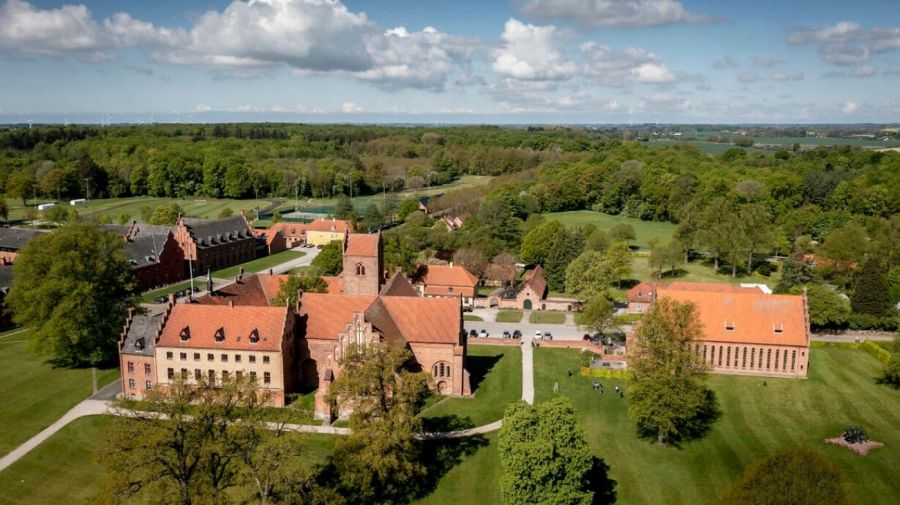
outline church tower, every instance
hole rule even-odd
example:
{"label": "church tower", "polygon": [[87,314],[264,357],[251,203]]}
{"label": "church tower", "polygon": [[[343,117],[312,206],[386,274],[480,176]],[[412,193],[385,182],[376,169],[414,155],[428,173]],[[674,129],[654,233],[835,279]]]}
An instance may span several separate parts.
{"label": "church tower", "polygon": [[343,249],[343,278],[344,294],[351,295],[378,295],[383,283],[383,249],[382,238],[380,232],[376,234],[345,234]]}

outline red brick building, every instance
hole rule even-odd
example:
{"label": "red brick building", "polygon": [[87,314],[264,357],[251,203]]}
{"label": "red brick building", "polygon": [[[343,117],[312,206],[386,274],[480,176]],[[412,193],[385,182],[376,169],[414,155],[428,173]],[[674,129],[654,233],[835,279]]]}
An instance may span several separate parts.
{"label": "red brick building", "polygon": [[209,270],[215,270],[252,260],[256,257],[256,239],[253,229],[242,213],[237,216],[210,220],[179,217],[174,230],[175,237],[184,253],[185,260],[190,261],[195,276],[204,274]]}
{"label": "red brick building", "polygon": [[464,267],[451,263],[447,265],[420,265],[414,277],[413,284],[421,295],[427,297],[457,297],[461,298],[463,306],[472,306],[479,280]]}
{"label": "red brick building", "polygon": [[12,228],[0,228],[0,264],[9,264],[14,262],[19,250],[30,240],[36,236],[40,235],[42,232],[31,230]]}

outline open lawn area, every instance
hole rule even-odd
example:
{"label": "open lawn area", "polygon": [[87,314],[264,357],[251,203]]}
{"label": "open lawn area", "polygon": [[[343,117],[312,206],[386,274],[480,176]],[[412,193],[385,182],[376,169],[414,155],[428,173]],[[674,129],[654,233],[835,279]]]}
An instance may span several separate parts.
{"label": "open lawn area", "polygon": [[521,351],[518,346],[487,346],[470,344],[468,348],[467,365],[474,396],[469,398],[446,398],[424,410],[422,416],[428,420],[426,425],[429,430],[439,426],[466,427],[480,426],[502,418],[506,405],[521,398]]}
{"label": "open lawn area", "polygon": [[[156,303],[154,299],[160,296],[166,296],[177,291],[186,291],[190,286],[190,280],[184,281],[161,288],[143,293],[137,297],[138,303]],[[195,288],[205,289],[205,278],[195,278],[194,283]]]}
{"label": "open lawn area", "polygon": [[[0,334],[0,384],[4,384],[0,391],[0,453],[4,455],[54,422],[72,407],[91,395],[91,369],[55,368],[45,362],[45,358],[37,356],[27,348],[28,331],[15,330]],[[98,371],[98,383],[101,388],[118,377],[118,369]]]}
{"label": "open lawn area", "polygon": [[[714,503],[744,468],[782,446],[798,444],[807,445],[823,453],[844,469],[851,490],[860,503],[889,503],[900,494],[900,391],[873,383],[881,363],[863,351],[832,348],[812,349],[809,380],[710,375],[709,385],[715,391],[722,414],[708,435],[701,440],[683,443],[680,448],[662,448],[638,437],[627,413],[627,387],[625,401],[612,394],[613,385],[625,386],[624,382],[602,379],[606,392],[602,396],[591,388],[592,379],[579,376],[567,377],[566,370],[579,368],[579,354],[575,350],[538,348],[535,352],[536,401],[545,401],[553,397],[553,382],[560,383],[560,394],[571,397],[595,454],[610,466],[609,475],[616,482],[617,502],[631,504],[691,504]],[[871,439],[885,443],[886,447],[860,457],[843,448],[823,444],[825,438],[839,436],[844,427],[857,423],[868,430]]]}
{"label": "open lawn area", "polygon": [[507,323],[519,323],[523,316],[523,312],[519,310],[501,310],[497,312],[496,318],[496,322]]}
{"label": "open lawn area", "polygon": [[[247,211],[249,219],[255,216],[248,211],[258,206],[265,207],[271,204],[270,200],[241,200],[206,198],[191,198],[187,199],[144,197],[130,197],[125,198],[98,199],[76,206],[69,206],[68,200],[64,200],[63,204],[78,211],[79,215],[98,219],[102,216],[108,216],[114,223],[121,214],[127,214],[131,220],[141,221],[141,208],[175,204],[179,205],[184,211],[187,217],[206,218],[217,218],[224,209],[231,209],[235,215],[242,210]],[[10,211],[9,216],[11,220],[20,220],[25,218],[25,207],[21,199],[14,199],[8,198],[7,202]],[[48,203],[56,200],[50,199],[40,199],[37,203]],[[29,206],[33,206],[36,202],[29,199]]]}
{"label": "open lawn area", "polygon": [[[773,289],[780,279],[780,272],[776,272],[767,277],[755,272],[749,276],[739,275],[732,279],[729,267],[721,267],[719,274],[714,271],[712,261],[695,260],[687,264],[682,264],[675,272],[671,271],[668,267],[664,268],[661,281],[665,283],[675,281],[713,282],[736,284],[743,283],[761,283],[766,284]],[[641,281],[656,281],[655,277],[648,264],[648,256],[635,254],[633,259],[630,279],[623,280],[622,289],[618,290],[623,298],[627,289]]]}
{"label": "open lawn area", "polygon": [[533,324],[565,324],[566,314],[562,312],[538,311],[533,311],[529,317],[529,322]]}
{"label": "open lawn area", "polygon": [[290,249],[271,255],[267,256],[212,272],[213,278],[230,279],[238,275],[240,269],[244,268],[245,274],[248,275],[265,271],[273,267],[292,260],[305,256],[306,252],[294,249]]}
{"label": "open lawn area", "polygon": [[[75,420],[13,465],[0,473],[0,487],[3,491],[2,504],[87,504],[97,502],[94,498],[100,491],[102,475],[105,470],[96,459],[98,450],[103,442],[105,430],[115,421],[110,416],[90,416]],[[305,437],[306,442],[304,455],[310,465],[324,461],[332,451],[337,438],[325,435],[292,435]]]}
{"label": "open lawn area", "polygon": [[650,239],[656,237],[663,243],[667,243],[671,240],[676,226],[667,222],[654,222],[620,216],[615,216],[587,210],[581,210],[543,214],[550,219],[555,219],[567,225],[585,226],[591,223],[600,229],[607,230],[617,224],[631,224],[635,230],[636,240],[629,243],[644,249],[649,248]]}
{"label": "open lawn area", "polygon": [[483,321],[483,318],[477,315],[465,314],[463,317],[464,321],[475,321],[473,322]]}

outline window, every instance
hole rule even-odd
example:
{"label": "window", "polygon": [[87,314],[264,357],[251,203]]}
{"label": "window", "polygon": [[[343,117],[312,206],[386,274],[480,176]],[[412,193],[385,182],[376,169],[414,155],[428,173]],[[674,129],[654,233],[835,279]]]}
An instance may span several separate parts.
{"label": "window", "polygon": [[263,356],[263,364],[269,364],[270,362],[270,357],[268,356]]}
{"label": "window", "polygon": [[780,350],[776,350],[775,356],[774,369],[777,370],[779,369],[779,356]]}
{"label": "window", "polygon": [[263,377],[264,384],[270,384],[271,382],[271,376],[270,372],[264,372],[264,379]]}
{"label": "window", "polygon": [[721,367],[722,365],[723,346],[720,345],[718,349],[718,359],[717,366]]}
{"label": "window", "polygon": [[251,354],[252,355],[248,355],[248,359],[249,363],[256,363],[256,356]]}
{"label": "window", "polygon": [[214,337],[216,342],[223,342],[225,338],[224,328],[220,327],[215,333]]}
{"label": "window", "polygon": [[447,363],[442,361],[435,364],[432,371],[434,378],[449,378],[451,375],[451,366]]}
{"label": "window", "polygon": [[187,360],[187,353],[183,352],[179,354],[180,360],[184,361]]}
{"label": "window", "polygon": [[258,343],[260,337],[259,336],[259,332],[258,328],[254,328],[250,333],[249,338],[250,343]]}
{"label": "window", "polygon": [[355,327],[355,341],[358,346],[361,346],[363,343],[363,333],[360,323],[359,325],[358,321]]}
{"label": "window", "polygon": [[215,370],[209,368],[208,373],[208,381],[210,385],[214,385],[216,381]]}
{"label": "window", "polygon": [[144,373],[148,375],[149,375],[152,373],[152,369],[151,364],[144,364]]}
{"label": "window", "polygon": [[174,380],[174,369],[172,368],[168,368],[167,371],[167,378],[170,380]]}
{"label": "window", "polygon": [[727,349],[726,362],[725,360],[726,366],[730,366],[731,364],[731,346],[728,346]]}
{"label": "window", "polygon": [[214,354],[212,353],[208,353],[207,356],[207,361],[214,361]]}
{"label": "window", "polygon": [[742,361],[741,368],[746,368],[747,362],[747,350],[745,346],[742,351]]}
{"label": "window", "polygon": [[255,382],[257,375],[258,374],[254,371],[251,371],[249,374],[251,379]]}
{"label": "window", "polygon": [[755,354],[756,348],[752,348],[751,351],[750,365],[750,369],[752,369],[754,368],[755,358]]}
{"label": "window", "polygon": [[783,357],[782,371],[786,371],[787,369],[787,350],[786,350],[782,353]]}
{"label": "window", "polygon": [[766,370],[768,370],[772,367],[770,367],[771,355],[771,349],[767,349],[766,356]]}
{"label": "window", "polygon": [[173,358],[173,352],[169,351],[167,352],[166,353],[166,357],[168,360],[172,360]]}
{"label": "window", "polygon": [[242,359],[242,357],[240,354],[236,354],[234,358],[234,361],[237,363],[241,363]]}
{"label": "window", "polygon": [[147,390],[151,390],[152,388],[152,381],[148,380],[146,380],[145,383],[145,389]]}
{"label": "window", "polygon": [[712,367],[715,363],[715,352],[716,348],[713,344],[713,346],[710,346],[710,356],[709,363]]}
{"label": "window", "polygon": [[703,346],[703,359],[704,363],[708,362],[707,358],[708,356],[707,350],[707,346],[705,343]]}
{"label": "window", "polygon": [[228,355],[223,353],[222,355],[221,353],[221,360],[224,364],[224,362],[228,362]]}
{"label": "window", "polygon": [[136,381],[133,379],[129,379],[128,381],[129,389],[135,389],[136,387]]}
{"label": "window", "polygon": [[200,353],[194,353],[193,356],[193,360],[195,361],[199,361],[201,356]]}
{"label": "window", "polygon": [[448,288],[448,293],[453,293],[453,288],[454,287],[450,286]]}
{"label": "window", "polygon": [[357,263],[356,268],[356,274],[357,276],[361,276],[365,275],[365,266],[361,263]]}
{"label": "window", "polygon": [[194,380],[198,382],[200,382],[202,379],[202,373],[200,369],[195,369],[194,372]]}
{"label": "window", "polygon": [[188,371],[186,368],[182,368],[180,371],[181,379],[186,381],[188,378]]}
{"label": "window", "polygon": [[795,349],[793,352],[792,350],[791,365],[791,371],[794,371],[796,367],[796,356],[797,354]]}
{"label": "window", "polygon": [[127,369],[128,373],[134,373],[134,363],[130,361],[128,362],[127,363]]}
{"label": "window", "polygon": [[727,322],[726,320],[725,325],[726,332],[727,331],[734,331],[735,327],[735,323],[733,322]]}

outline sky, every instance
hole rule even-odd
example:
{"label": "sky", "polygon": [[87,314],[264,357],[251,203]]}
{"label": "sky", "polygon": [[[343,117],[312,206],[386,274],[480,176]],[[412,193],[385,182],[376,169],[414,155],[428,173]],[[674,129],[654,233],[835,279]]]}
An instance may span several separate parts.
{"label": "sky", "polygon": [[0,122],[152,122],[265,121],[418,123],[823,123],[898,122],[900,118],[900,0],[757,0],[753,1],[673,0],[386,0],[84,1],[0,0]]}

